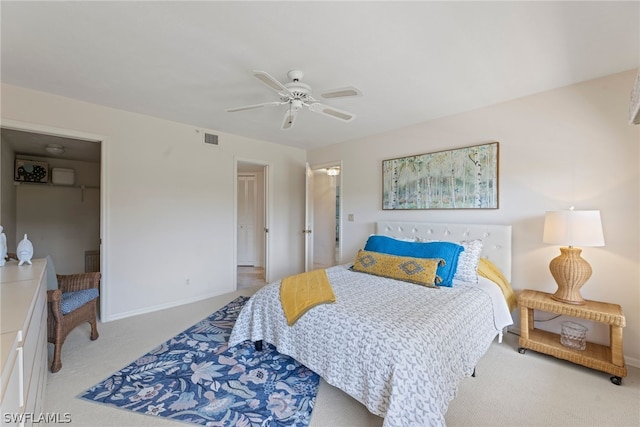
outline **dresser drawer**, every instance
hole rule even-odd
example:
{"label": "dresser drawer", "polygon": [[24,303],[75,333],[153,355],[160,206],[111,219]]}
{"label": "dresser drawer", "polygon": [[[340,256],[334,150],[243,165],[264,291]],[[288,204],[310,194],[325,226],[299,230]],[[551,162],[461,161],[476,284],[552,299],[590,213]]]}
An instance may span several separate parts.
{"label": "dresser drawer", "polygon": [[1,426],[18,425],[19,415],[22,411],[23,399],[22,356],[21,337],[21,333],[5,333],[0,336],[2,351],[3,349],[3,362],[1,378],[0,403],[0,410],[2,417]]}
{"label": "dresser drawer", "polygon": [[[41,285],[32,315],[27,327],[23,330],[24,336],[23,346],[24,350],[24,364],[25,386],[25,393],[30,387],[31,378],[34,371],[34,365],[38,364],[42,349],[43,342],[46,347],[46,324],[47,310],[46,291],[42,283]],[[42,334],[43,330],[45,335]]]}
{"label": "dresser drawer", "polygon": [[0,349],[1,371],[0,392],[2,425],[31,425],[34,416],[42,411],[43,390],[46,384],[47,374],[47,302],[45,268],[46,259],[34,259],[31,265],[21,266],[15,261],[9,261],[0,270]]}
{"label": "dresser drawer", "polygon": [[[47,373],[46,370],[47,363],[46,362],[47,354],[46,335],[47,331],[46,326],[46,316],[42,316],[40,326],[37,330],[32,330],[32,333],[38,332],[35,342],[36,346],[34,350],[35,357],[33,358],[30,371],[25,370],[24,386],[25,398],[25,412],[29,413],[37,414],[41,411],[37,408],[41,405],[40,399],[42,394],[39,389],[44,387]],[[25,346],[25,355],[28,354]]]}

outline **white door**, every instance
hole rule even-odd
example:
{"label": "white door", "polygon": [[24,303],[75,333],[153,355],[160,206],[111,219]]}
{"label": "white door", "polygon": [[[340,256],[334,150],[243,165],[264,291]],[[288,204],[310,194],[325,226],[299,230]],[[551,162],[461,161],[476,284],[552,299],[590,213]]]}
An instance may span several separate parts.
{"label": "white door", "polygon": [[237,238],[238,246],[237,262],[239,266],[253,266],[255,263],[255,234],[257,191],[255,175],[238,175],[238,193],[237,197],[238,203],[238,234]]}

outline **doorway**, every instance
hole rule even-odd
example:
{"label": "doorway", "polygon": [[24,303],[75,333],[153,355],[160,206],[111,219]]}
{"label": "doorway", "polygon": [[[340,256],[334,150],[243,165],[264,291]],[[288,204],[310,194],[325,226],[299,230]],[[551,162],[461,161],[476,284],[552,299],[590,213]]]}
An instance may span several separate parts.
{"label": "doorway", "polygon": [[266,284],[268,276],[268,197],[269,165],[249,160],[237,160],[236,165],[236,258],[237,278],[236,285],[237,289]]}
{"label": "doorway", "polygon": [[[257,257],[256,236],[256,229],[259,225],[258,214],[257,173],[238,173],[237,180],[237,222],[238,226],[237,243],[238,241],[237,262],[238,267],[252,267],[256,266]],[[262,263],[258,262],[258,268]]]}
{"label": "doorway", "polygon": [[[103,151],[106,138],[82,132],[8,120],[3,120],[1,131],[2,145],[2,188],[0,192],[2,222],[6,232],[9,247],[14,247],[23,234],[28,233],[30,238],[38,241],[34,251],[34,257],[52,256],[58,274],[70,274],[98,270],[102,272],[100,307],[100,313],[105,313],[108,302],[107,275],[100,255],[104,249],[104,203],[102,189],[105,169]],[[39,183],[14,179],[14,164],[18,159],[21,163],[35,162],[49,172]]]}
{"label": "doorway", "polygon": [[341,257],[341,177],[342,167],[341,162],[334,162],[310,167],[307,173],[307,237],[306,270],[327,268],[339,264]]}

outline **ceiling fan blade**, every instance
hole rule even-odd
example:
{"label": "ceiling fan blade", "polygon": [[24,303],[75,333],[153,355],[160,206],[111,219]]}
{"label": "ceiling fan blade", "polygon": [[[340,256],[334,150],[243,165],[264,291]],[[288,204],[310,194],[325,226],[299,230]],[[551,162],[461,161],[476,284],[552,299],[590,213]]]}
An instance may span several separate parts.
{"label": "ceiling fan blade", "polygon": [[337,119],[348,122],[352,121],[355,117],[355,115],[351,113],[341,110],[319,103],[314,103],[309,105],[309,109],[314,112],[326,115],[331,117]]}
{"label": "ceiling fan blade", "polygon": [[291,91],[281,83],[269,74],[263,71],[253,70],[252,74],[255,77],[268,87],[278,92],[283,92],[287,94],[291,94]]}
{"label": "ceiling fan blade", "polygon": [[281,130],[288,130],[292,128],[295,122],[295,119],[297,115],[295,110],[293,110],[287,109],[282,123]]}
{"label": "ceiling fan blade", "polygon": [[284,104],[287,102],[274,101],[265,103],[251,105],[239,107],[231,108],[224,110],[227,112],[235,112],[254,109],[266,107],[270,107],[279,106]]}
{"label": "ceiling fan blade", "polygon": [[354,87],[345,87],[343,88],[334,89],[330,90],[326,90],[320,93],[320,96],[326,99],[347,97],[351,97],[362,96],[362,92],[358,89]]}

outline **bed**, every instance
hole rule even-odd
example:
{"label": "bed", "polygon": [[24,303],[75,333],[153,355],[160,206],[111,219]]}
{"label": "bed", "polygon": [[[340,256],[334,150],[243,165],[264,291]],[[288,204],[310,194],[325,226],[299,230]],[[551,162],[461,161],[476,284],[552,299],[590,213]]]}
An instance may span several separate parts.
{"label": "bed", "polygon": [[[246,340],[273,344],[281,353],[291,356],[320,375],[330,384],[342,390],[363,404],[370,412],[384,418],[384,427],[431,426],[444,426],[448,404],[455,396],[459,382],[473,374],[477,363],[504,328],[512,323],[510,311],[501,289],[489,280],[481,276],[475,284],[454,279],[453,286],[432,288],[354,271],[346,264],[327,269],[326,273],[335,295],[335,303],[318,305],[308,311],[291,326],[287,324],[279,297],[280,281],[269,284],[258,291],[247,303],[241,312],[229,340],[229,345],[235,345]],[[376,234],[404,241],[434,241],[465,242],[482,239],[481,256],[490,260],[509,280],[511,273],[511,226],[495,225],[391,222],[385,221],[376,223]]]}

